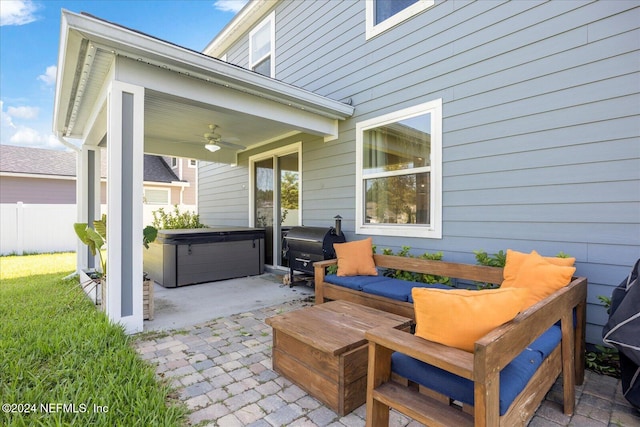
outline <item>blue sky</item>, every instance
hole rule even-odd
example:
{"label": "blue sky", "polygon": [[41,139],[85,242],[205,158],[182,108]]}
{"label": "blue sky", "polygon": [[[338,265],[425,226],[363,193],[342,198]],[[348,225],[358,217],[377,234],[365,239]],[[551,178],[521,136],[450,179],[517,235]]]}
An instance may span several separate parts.
{"label": "blue sky", "polygon": [[158,0],[94,0],[70,1],[0,0],[0,103],[1,109],[0,144],[15,145],[62,150],[64,146],[51,133],[61,10],[65,9],[75,12],[85,12],[191,49],[201,51],[224,27],[248,0],[184,0],[180,1]]}

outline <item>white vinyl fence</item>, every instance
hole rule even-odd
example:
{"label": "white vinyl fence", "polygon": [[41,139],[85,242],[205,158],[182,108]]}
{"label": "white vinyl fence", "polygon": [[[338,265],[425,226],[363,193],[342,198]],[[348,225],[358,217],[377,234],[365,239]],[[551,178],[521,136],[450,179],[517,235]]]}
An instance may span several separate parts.
{"label": "white vinyl fence", "polygon": [[13,204],[0,204],[0,255],[16,254],[71,251],[76,251],[76,237],[73,228],[76,216],[76,205],[62,204],[24,204],[20,202]]}
{"label": "white vinyl fence", "polygon": [[[77,238],[72,226],[76,222],[77,212],[75,204],[26,204],[19,202],[10,204],[0,204],[0,255],[55,252],[76,251]],[[143,217],[144,225],[150,225],[153,220],[152,212],[163,206],[153,205],[143,205]],[[181,212],[186,210],[195,211],[195,206],[184,205],[180,207]],[[164,206],[165,210],[173,210],[173,206]],[[102,212],[106,212],[106,205],[102,205]]]}

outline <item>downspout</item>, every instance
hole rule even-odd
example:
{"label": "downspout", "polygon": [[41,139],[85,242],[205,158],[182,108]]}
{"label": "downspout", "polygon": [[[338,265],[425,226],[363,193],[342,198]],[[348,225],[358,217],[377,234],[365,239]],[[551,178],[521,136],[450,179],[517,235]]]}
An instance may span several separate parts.
{"label": "downspout", "polygon": [[61,132],[56,132],[56,136],[58,141],[66,147],[69,148],[77,153],[78,153],[82,150],[76,146],[67,141],[61,136]]}
{"label": "downspout", "polygon": [[[171,185],[174,186],[180,186],[179,195],[179,206],[182,207],[184,203],[184,193],[186,186],[189,186],[189,183],[185,181],[179,180],[181,181],[171,181]],[[173,206],[173,199],[173,193],[171,189],[170,196],[170,202]]]}

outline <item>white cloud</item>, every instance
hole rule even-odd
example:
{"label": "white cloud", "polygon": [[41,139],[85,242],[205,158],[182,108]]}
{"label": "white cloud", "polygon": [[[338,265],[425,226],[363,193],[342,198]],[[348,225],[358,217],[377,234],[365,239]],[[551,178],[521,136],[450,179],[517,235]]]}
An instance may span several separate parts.
{"label": "white cloud", "polygon": [[39,109],[35,107],[8,107],[6,112],[4,108],[4,102],[0,100],[0,143],[3,144],[28,146],[40,148],[44,148],[61,149],[61,145],[53,133],[47,129],[47,125],[43,123],[41,127],[36,123],[36,128],[24,126],[19,123],[14,123],[14,118],[21,119],[35,120],[38,113]]}
{"label": "white cloud", "polygon": [[11,143],[24,145],[28,145],[32,146],[40,144],[42,141],[42,136],[35,130],[31,128],[25,127],[20,127],[20,129],[11,136],[9,140]]}
{"label": "white cloud", "polygon": [[33,22],[38,19],[35,14],[38,9],[37,5],[31,0],[1,0],[0,13],[0,26],[11,25],[24,25]]}
{"label": "white cloud", "polygon": [[218,0],[214,2],[214,7],[219,10],[225,12],[231,12],[236,13],[240,11],[248,2],[248,0]]}
{"label": "white cloud", "polygon": [[58,142],[54,136],[50,133],[47,134],[39,132],[32,128],[20,126],[16,132],[9,138],[9,142],[13,145],[29,146],[39,148],[60,148]]}
{"label": "white cloud", "polygon": [[0,124],[3,130],[0,134],[0,135],[4,133],[5,127],[11,128],[12,129],[16,129],[16,127],[14,123],[13,122],[12,117],[8,114],[9,113],[4,111],[4,102],[0,100]]}
{"label": "white cloud", "polygon": [[12,117],[24,119],[34,119],[38,117],[39,112],[39,108],[35,107],[8,107],[7,114]]}
{"label": "white cloud", "polygon": [[51,65],[53,66],[48,66],[46,69],[45,74],[39,75],[37,79],[42,81],[47,85],[51,85],[55,84],[56,80],[57,66],[55,65]]}

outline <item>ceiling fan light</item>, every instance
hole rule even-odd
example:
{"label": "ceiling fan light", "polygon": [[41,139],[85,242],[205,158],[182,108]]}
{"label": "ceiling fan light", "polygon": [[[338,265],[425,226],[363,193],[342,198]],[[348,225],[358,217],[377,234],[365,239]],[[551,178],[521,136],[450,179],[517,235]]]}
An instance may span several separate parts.
{"label": "ceiling fan light", "polygon": [[204,145],[205,149],[206,149],[211,152],[215,152],[219,150],[220,150],[221,147],[215,144],[211,143]]}

